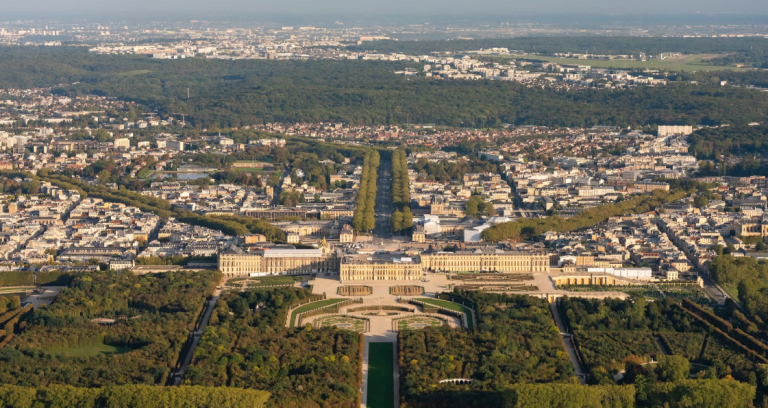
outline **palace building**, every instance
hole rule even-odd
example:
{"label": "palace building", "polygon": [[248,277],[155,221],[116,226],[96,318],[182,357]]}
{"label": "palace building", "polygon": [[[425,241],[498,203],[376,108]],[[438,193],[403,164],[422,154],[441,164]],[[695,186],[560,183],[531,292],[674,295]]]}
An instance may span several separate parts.
{"label": "palace building", "polygon": [[226,277],[245,276],[252,274],[266,275],[287,274],[338,273],[339,269],[339,260],[334,253],[329,250],[328,245],[324,240],[319,249],[268,248],[247,252],[236,246],[232,246],[218,255],[218,268]]}
{"label": "palace building", "polygon": [[353,281],[394,280],[412,281],[421,279],[423,275],[423,269],[418,257],[414,258],[406,257],[395,257],[377,256],[373,257],[364,255],[349,255],[342,257],[340,265],[340,278],[342,282]]}
{"label": "palace building", "polygon": [[495,249],[487,250],[478,249],[473,251],[441,252],[421,255],[421,263],[424,270],[438,272],[488,272],[511,273],[548,273],[550,269],[549,256],[544,254],[536,254],[528,252],[520,252],[504,251]]}

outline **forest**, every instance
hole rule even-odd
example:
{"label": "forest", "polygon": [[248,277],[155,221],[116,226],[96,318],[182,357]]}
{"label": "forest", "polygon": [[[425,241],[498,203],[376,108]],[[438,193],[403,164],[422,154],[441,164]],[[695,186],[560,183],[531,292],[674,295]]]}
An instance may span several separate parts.
{"label": "forest", "polygon": [[756,156],[760,158],[768,158],[768,125],[758,125],[754,126],[733,126],[714,128],[706,128],[698,130],[691,134],[688,139],[690,144],[689,152],[700,159],[718,159],[722,156]]}
{"label": "forest", "polygon": [[[719,338],[682,307],[670,299],[658,302],[608,300],[604,301],[564,298],[560,306],[577,338],[578,347],[585,334],[602,336],[592,346],[601,359],[597,365],[586,359],[592,384],[585,386],[575,384],[573,370],[545,300],[531,297],[457,291],[444,297],[473,303],[479,321],[478,330],[461,332],[447,328],[428,328],[421,330],[406,330],[399,333],[399,356],[401,371],[401,408],[434,408],[452,406],[466,408],[495,407],[536,408],[546,406],[568,407],[572,406],[646,408],[659,407],[698,408],[740,408],[754,405],[763,408],[764,384],[768,384],[768,369],[749,360],[731,344]],[[474,378],[473,384],[457,385],[437,384],[441,378]],[[613,367],[628,370],[617,385],[604,363],[609,361]],[[706,366],[691,378],[694,368],[685,352],[686,348],[697,348],[691,360]],[[654,334],[674,352],[666,357],[654,344]],[[653,365],[643,365],[651,355],[657,359]],[[631,354],[635,350],[649,355]]]}
{"label": "forest", "polygon": [[[709,266],[711,276],[719,285],[735,287],[738,292],[738,300],[751,319],[755,321],[762,331],[768,330],[768,293],[768,261],[760,260],[750,257],[734,257],[730,255],[721,255],[712,259]],[[743,329],[750,331],[748,325]]]}
{"label": "forest", "polygon": [[613,374],[623,369],[627,371],[620,383],[633,384],[637,387],[655,387],[660,383],[675,382],[692,377],[702,379],[733,379],[756,386],[758,407],[768,403],[767,389],[768,372],[765,368],[765,346],[759,341],[715,315],[711,310],[685,300],[680,304],[669,298],[655,302],[647,302],[642,298],[626,301],[616,299],[596,300],[576,298],[563,298],[559,305],[571,331],[580,357],[590,374],[590,382],[597,384],[614,384]]}
{"label": "forest", "polygon": [[444,81],[433,79],[409,79],[392,73],[405,67],[404,63],[318,60],[310,61],[211,60],[197,59],[173,60],[153,60],[140,56],[113,56],[89,55],[86,49],[72,48],[60,49],[18,47],[0,49],[0,88],[42,86],[57,86],[55,93],[71,95],[92,94],[117,97],[144,105],[164,116],[184,113],[198,127],[238,127],[269,122],[341,122],[363,125],[414,123],[431,123],[455,126],[498,127],[503,124],[581,127],[596,125],[612,125],[641,127],[648,124],[745,124],[763,119],[768,113],[768,94],[734,87],[723,87],[709,83],[695,85],[681,82],[662,87],[639,87],[635,89],[614,91],[598,90],[563,91],[552,89],[531,88],[506,81]]}
{"label": "forest", "polygon": [[[107,271],[77,275],[69,286],[62,290],[51,305],[30,313],[8,331],[0,349],[0,383],[36,387],[58,384],[85,387],[131,384],[164,385],[178,361],[179,355],[202,308],[205,298],[209,296],[220,279],[220,274],[214,271],[192,272],[176,272],[164,274],[137,275]],[[104,319],[100,325],[93,319]]]}
{"label": "forest", "polygon": [[[438,384],[439,380],[450,378],[471,378],[476,381],[470,386],[474,390],[495,390],[512,384],[555,383],[572,383],[574,379],[573,369],[545,300],[532,297],[489,294],[477,291],[447,295],[474,304],[478,321],[477,330],[465,330],[446,327],[428,328],[421,330],[406,330],[398,332],[401,387],[401,399],[409,406],[440,406],[430,405],[435,393],[454,392],[467,389],[469,385]],[[471,406],[468,401],[454,400],[454,406]]]}
{"label": "forest", "polygon": [[162,387],[142,385],[130,385],[108,386],[100,388],[87,388],[59,385],[53,385],[45,387],[25,387],[10,385],[0,385],[0,406],[11,408],[64,407],[113,407],[136,408],[178,408],[189,407],[212,408],[262,408],[270,395],[268,392],[234,388],[189,386],[173,387]]}
{"label": "forest", "polygon": [[358,392],[362,380],[359,375],[362,336],[354,332],[333,328],[314,329],[309,325],[302,328],[286,328],[288,308],[320,298],[302,289],[288,287],[227,293],[220,299],[194,355],[193,361],[183,380],[185,384],[212,386],[227,386],[265,390],[273,393],[267,407],[359,407]]}

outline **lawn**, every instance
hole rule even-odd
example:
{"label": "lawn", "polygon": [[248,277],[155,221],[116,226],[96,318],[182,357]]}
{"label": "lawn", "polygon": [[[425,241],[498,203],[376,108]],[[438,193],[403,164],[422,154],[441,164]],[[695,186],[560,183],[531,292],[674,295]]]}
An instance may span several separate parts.
{"label": "lawn", "polygon": [[692,54],[678,57],[671,57],[664,60],[635,61],[633,60],[593,60],[569,58],[563,58],[544,56],[524,56],[510,55],[510,58],[537,60],[545,61],[559,64],[582,65],[601,68],[626,68],[630,69],[634,68],[645,69],[668,69],[674,71],[684,70],[685,71],[705,71],[728,70],[739,70],[740,68],[725,66],[717,66],[704,63],[700,60],[718,56],[713,54]]}
{"label": "lawn", "polygon": [[739,296],[738,289],[737,285],[721,285],[722,289],[727,292],[728,295],[733,298],[734,301],[739,302]]}
{"label": "lawn", "polygon": [[394,388],[393,343],[385,342],[370,342],[369,349],[367,402],[366,406],[370,408],[392,408],[394,405]]}
{"label": "lawn", "polygon": [[420,298],[415,300],[418,300],[431,305],[443,307],[447,309],[459,312],[463,312],[467,317],[467,324],[469,329],[474,329],[475,326],[473,316],[471,309],[465,306],[455,303],[443,300],[438,299],[424,298]]}
{"label": "lawn", "polygon": [[332,305],[346,300],[347,299],[327,299],[319,301],[308,303],[293,310],[290,318],[289,327],[295,327],[296,316],[301,313],[314,309],[321,307],[326,306]]}
{"label": "lawn", "polygon": [[119,347],[100,343],[92,345],[86,345],[75,347],[56,347],[49,349],[50,353],[55,355],[69,357],[90,357],[98,355],[103,355],[122,354],[134,350],[128,347]]}

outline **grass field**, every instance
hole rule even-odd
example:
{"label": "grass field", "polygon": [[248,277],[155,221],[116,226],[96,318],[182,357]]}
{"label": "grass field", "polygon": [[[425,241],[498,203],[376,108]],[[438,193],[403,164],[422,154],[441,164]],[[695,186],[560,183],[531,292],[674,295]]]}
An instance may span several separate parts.
{"label": "grass field", "polygon": [[733,299],[734,301],[738,302],[739,300],[739,296],[738,289],[737,285],[721,285],[722,289],[726,291]]}
{"label": "grass field", "polygon": [[671,57],[664,60],[635,61],[625,60],[594,60],[540,56],[527,56],[511,55],[510,58],[538,60],[561,64],[582,65],[601,68],[629,68],[652,69],[666,69],[674,71],[706,71],[729,70],[739,70],[743,68],[724,66],[715,66],[701,62],[701,60],[718,56],[714,54],[692,54],[678,57]]}
{"label": "grass field", "polygon": [[373,342],[369,344],[369,362],[367,398],[367,407],[372,408],[391,408],[394,406],[393,349],[393,343],[377,342]]}
{"label": "grass field", "polygon": [[50,353],[55,355],[69,357],[90,357],[100,355],[123,354],[132,351],[132,349],[127,347],[118,347],[100,343],[93,345],[87,345],[75,347],[56,347],[49,350]]}
{"label": "grass field", "polygon": [[475,326],[472,311],[468,307],[455,303],[443,300],[438,299],[424,298],[420,298],[416,300],[418,300],[428,304],[443,307],[447,309],[459,312],[463,312],[467,317],[467,323],[469,329],[474,329]]}
{"label": "grass field", "polygon": [[331,305],[347,300],[345,299],[326,299],[320,301],[308,303],[293,310],[291,314],[289,325],[291,327],[295,327],[296,316],[301,313],[320,307]]}

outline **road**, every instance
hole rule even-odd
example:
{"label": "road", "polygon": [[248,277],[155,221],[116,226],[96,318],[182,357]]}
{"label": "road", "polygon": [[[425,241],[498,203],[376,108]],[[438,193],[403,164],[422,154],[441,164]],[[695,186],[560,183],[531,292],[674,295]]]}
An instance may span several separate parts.
{"label": "road", "polygon": [[550,303],[550,307],[561,336],[562,336],[566,349],[568,353],[576,375],[579,379],[581,385],[586,385],[586,374],[583,369],[576,353],[574,345],[571,336],[568,332],[563,320],[556,302]]}
{"label": "road", "polygon": [[217,290],[209,301],[208,301],[206,310],[199,326],[197,330],[189,333],[192,338],[191,346],[188,349],[186,354],[183,358],[182,364],[176,372],[172,374],[173,378],[173,385],[176,386],[180,385],[182,379],[192,359],[194,351],[196,348],[209,321],[213,311],[220,296],[220,291]]}
{"label": "road", "polygon": [[392,236],[391,215],[394,210],[392,203],[392,187],[391,164],[391,160],[384,160],[380,162],[377,177],[377,191],[375,211],[376,225],[374,232],[373,244],[379,244],[386,243]]}

